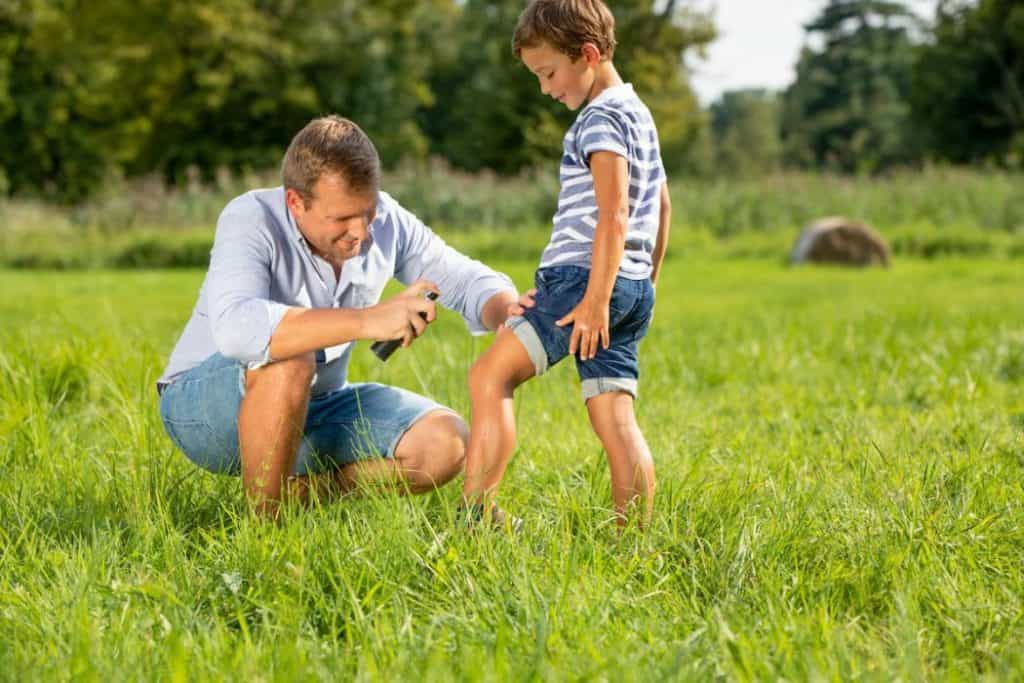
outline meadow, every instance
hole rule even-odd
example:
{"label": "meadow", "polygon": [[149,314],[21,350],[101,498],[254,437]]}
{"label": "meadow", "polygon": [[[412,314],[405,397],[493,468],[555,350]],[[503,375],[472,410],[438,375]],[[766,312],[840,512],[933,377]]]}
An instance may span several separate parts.
{"label": "meadow", "polygon": [[[194,302],[202,270],[0,270],[0,680],[779,680],[1009,680],[1024,677],[1024,292],[1017,237],[996,225],[1007,250],[932,259],[901,257],[890,270],[790,269],[755,235],[745,242],[709,242],[704,253],[680,248],[666,267],[652,329],[643,346],[639,418],[657,460],[656,517],[646,532],[615,533],[605,458],[585,419],[574,371],[568,362],[519,392],[520,445],[502,491],[503,505],[526,519],[521,535],[466,533],[454,520],[459,484],[422,497],[360,496],[288,512],[280,525],[260,524],[247,515],[238,481],[201,473],[175,452],[158,423],[154,382]],[[426,394],[467,414],[467,368],[490,340],[470,337],[457,318],[447,313],[411,348],[382,365],[363,347],[353,354],[352,378],[393,383]],[[537,255],[489,253],[493,227],[465,241],[526,287]],[[75,249],[58,241],[46,254]],[[698,243],[679,228],[679,244]]]}

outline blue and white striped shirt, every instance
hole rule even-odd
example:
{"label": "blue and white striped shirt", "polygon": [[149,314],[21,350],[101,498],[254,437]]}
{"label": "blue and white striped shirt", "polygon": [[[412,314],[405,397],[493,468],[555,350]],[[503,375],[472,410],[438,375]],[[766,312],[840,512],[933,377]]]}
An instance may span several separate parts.
{"label": "blue and white striped shirt", "polygon": [[631,279],[649,279],[652,268],[651,256],[659,228],[661,187],[666,178],[655,125],[649,110],[638,97],[629,83],[605,89],[582,110],[564,138],[560,175],[560,193],[551,239],[541,258],[540,268],[559,265],[575,265],[590,268],[592,264],[592,248],[598,216],[593,177],[589,165],[590,154],[600,151],[609,151],[624,157],[628,164],[629,192],[629,221],[624,253],[618,275]]}

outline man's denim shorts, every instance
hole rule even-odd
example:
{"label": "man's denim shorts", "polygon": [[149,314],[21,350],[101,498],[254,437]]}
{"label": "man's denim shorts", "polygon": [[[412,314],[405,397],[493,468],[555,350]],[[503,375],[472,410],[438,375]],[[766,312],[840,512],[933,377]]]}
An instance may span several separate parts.
{"label": "man's denim shorts", "polygon": [[[338,390],[311,398],[304,433],[293,473],[297,475],[313,474],[335,469],[362,459],[393,456],[399,440],[419,419],[431,411],[444,408],[430,399],[402,389],[374,383],[348,384]],[[178,377],[163,389],[160,398],[160,413],[165,430],[175,445],[197,465],[215,473],[238,474],[240,470],[238,415],[245,389],[245,366],[238,361],[215,354],[201,364]]]}
{"label": "man's denim shorts", "polygon": [[[649,328],[654,302],[654,289],[649,279],[635,280],[617,277],[609,305],[610,345],[608,349],[600,347],[593,359],[587,361],[575,360],[581,382],[584,401],[605,392],[626,391],[636,398],[638,391],[638,344]],[[553,266],[538,270],[535,275],[536,305],[521,316],[510,318],[507,324],[524,345],[535,367],[536,374],[541,375],[567,355],[573,326],[558,327],[555,323],[570,312],[582,299],[588,284],[590,270],[579,266]]]}

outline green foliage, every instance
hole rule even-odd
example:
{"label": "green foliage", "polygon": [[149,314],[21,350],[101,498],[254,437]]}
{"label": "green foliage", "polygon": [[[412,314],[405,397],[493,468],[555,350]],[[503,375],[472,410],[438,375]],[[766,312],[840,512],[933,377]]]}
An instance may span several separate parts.
{"label": "green foliage", "polygon": [[[1024,296],[1018,264],[971,260],[907,264],[891,270],[785,269],[775,261],[672,262],[659,283],[657,314],[641,349],[642,377],[638,415],[657,463],[655,521],[646,533],[614,533],[606,460],[587,423],[571,362],[516,391],[521,444],[502,487],[502,505],[527,519],[521,537],[465,533],[454,521],[459,482],[426,497],[355,497],[288,512],[280,524],[261,525],[246,516],[238,479],[203,474],[175,450],[161,429],[153,384],[194,303],[202,272],[0,274],[0,546],[0,680],[429,680],[1019,680],[1024,672],[1024,516],[1021,511],[1022,426],[1021,373],[1024,330],[1006,306]],[[489,339],[469,337],[462,322],[444,311],[426,336],[382,365],[360,344],[353,353],[352,377],[404,386],[468,414],[466,373]],[[498,263],[522,286],[532,273],[532,261]]]}
{"label": "green foliage", "polygon": [[[127,3],[104,0],[0,0],[0,135],[7,143],[0,150],[0,191],[76,203],[96,193],[112,174],[136,176],[157,172],[171,182],[184,183],[193,173],[211,181],[222,167],[235,173],[276,167],[292,135],[312,117],[333,111],[354,119],[373,137],[387,167],[440,155],[459,168],[512,174],[553,160],[572,115],[541,97],[531,76],[513,58],[508,47],[522,1],[391,0],[369,3],[358,0],[143,0]],[[688,144],[701,120],[682,67],[682,53],[709,41],[712,33],[704,17],[670,7],[658,10],[650,0],[619,3],[623,61],[662,126],[665,154],[670,160]]]}
{"label": "green foliage", "polygon": [[[815,219],[838,214],[869,222],[888,239],[897,257],[938,258],[959,255],[981,255],[996,258],[1024,257],[1024,181],[1020,174],[937,169],[922,173],[894,174],[883,178],[782,174],[755,179],[688,179],[672,182],[674,227],[668,256],[710,254],[732,257],[780,257],[788,252],[800,230]],[[0,264],[20,268],[205,267],[216,219],[226,203],[237,194],[274,181],[256,176],[237,178],[218,187],[169,188],[156,184],[127,185],[71,209],[24,200],[0,201]],[[385,173],[384,188],[456,246],[485,261],[512,257],[535,261],[549,238],[557,191],[554,175],[527,175],[502,179],[490,173],[471,175],[453,171],[439,163],[427,167],[407,166]]]}
{"label": "green foliage", "polygon": [[938,8],[933,40],[922,46],[915,65],[912,103],[915,120],[921,123],[927,135],[928,147],[937,157],[959,162],[989,161],[1024,168],[1024,5],[1015,0],[981,0],[976,3],[944,2]]}
{"label": "green foliage", "polygon": [[717,170],[733,176],[748,177],[778,170],[782,160],[782,149],[780,135],[780,102],[776,94],[760,90],[727,91],[711,108],[711,126],[714,134]]}
{"label": "green foliage", "polygon": [[915,158],[912,130],[908,124],[908,103],[913,55],[910,33],[915,17],[902,3],[876,0],[831,0],[819,16],[806,27],[809,36],[820,37],[824,44],[820,50],[805,46],[797,65],[797,78],[786,92],[783,120],[783,134],[789,161],[803,167],[823,168],[848,172],[872,172],[905,163]]}

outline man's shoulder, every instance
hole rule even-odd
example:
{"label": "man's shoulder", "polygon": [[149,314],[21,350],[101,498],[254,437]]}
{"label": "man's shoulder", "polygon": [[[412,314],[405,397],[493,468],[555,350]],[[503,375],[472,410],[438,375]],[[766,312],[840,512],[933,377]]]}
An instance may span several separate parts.
{"label": "man's shoulder", "polygon": [[218,220],[218,229],[237,227],[243,227],[248,231],[273,233],[282,230],[287,220],[287,208],[285,203],[283,187],[255,189],[238,196],[227,203],[222,211]]}

